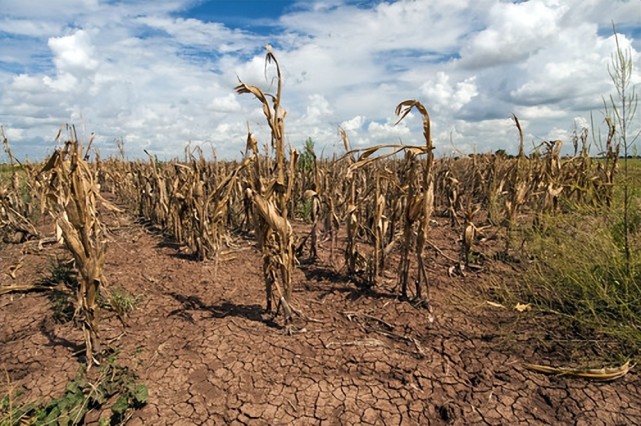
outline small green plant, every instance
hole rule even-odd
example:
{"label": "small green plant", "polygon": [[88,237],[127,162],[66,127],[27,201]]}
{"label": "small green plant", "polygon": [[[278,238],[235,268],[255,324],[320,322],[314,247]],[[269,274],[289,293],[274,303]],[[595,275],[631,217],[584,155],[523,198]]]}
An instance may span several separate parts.
{"label": "small green plant", "polygon": [[[314,143],[312,138],[308,137],[305,142],[303,150],[296,163],[297,172],[301,179],[302,187],[306,193],[310,190],[314,192],[318,190],[316,181],[317,177],[316,162],[317,158],[314,149]],[[294,217],[301,218],[308,223],[313,222],[314,197],[304,196],[297,200],[294,213]]]}
{"label": "small green plant", "polygon": [[112,289],[107,290],[104,287],[99,300],[99,305],[104,308],[114,311],[122,323],[126,324],[129,315],[134,309],[139,300],[139,297],[120,287],[115,287]]}
{"label": "small green plant", "polygon": [[301,219],[307,223],[310,223],[312,220],[312,199],[302,199],[296,204],[295,216]]}
{"label": "small green plant", "polygon": [[19,404],[20,393],[11,391],[0,400],[0,426],[36,425],[58,425],[62,426],[82,424],[88,412],[102,408],[107,402],[116,398],[116,402],[111,406],[112,416],[100,420],[101,424],[119,425],[124,424],[130,419],[133,412],[146,404],[148,396],[148,391],[145,385],[137,382],[135,374],[127,368],[116,364],[115,357],[111,357],[101,366],[96,369],[94,380],[87,377],[86,369],[83,365],[74,379],[67,385],[65,395],[46,404]]}
{"label": "small green plant", "polygon": [[308,137],[305,142],[304,148],[298,161],[298,166],[303,172],[308,173],[312,171],[314,166],[314,163],[316,159],[316,155],[314,149],[314,143],[312,138]]}

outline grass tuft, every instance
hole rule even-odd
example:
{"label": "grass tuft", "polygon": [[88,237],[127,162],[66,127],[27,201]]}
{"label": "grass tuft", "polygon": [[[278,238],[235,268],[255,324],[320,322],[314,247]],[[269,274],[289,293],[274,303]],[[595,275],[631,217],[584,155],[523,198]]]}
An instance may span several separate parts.
{"label": "grass tuft", "polygon": [[135,308],[140,299],[140,296],[135,295],[124,289],[119,287],[115,287],[108,290],[103,287],[99,300],[99,304],[101,307],[109,309],[116,313],[117,316],[124,325],[126,325],[129,315]]}
{"label": "grass tuft", "polygon": [[[527,238],[528,246],[534,261],[523,277],[508,287],[504,285],[503,294],[507,298],[534,305],[545,311],[550,311],[568,318],[577,328],[578,334],[588,336],[596,333],[609,336],[618,341],[623,356],[639,355],[641,351],[641,255],[638,250],[634,251],[631,260],[627,263],[619,229],[620,215],[614,211],[604,212],[582,211],[543,219],[542,227],[532,231]],[[639,238],[639,231],[637,227],[635,237]]]}

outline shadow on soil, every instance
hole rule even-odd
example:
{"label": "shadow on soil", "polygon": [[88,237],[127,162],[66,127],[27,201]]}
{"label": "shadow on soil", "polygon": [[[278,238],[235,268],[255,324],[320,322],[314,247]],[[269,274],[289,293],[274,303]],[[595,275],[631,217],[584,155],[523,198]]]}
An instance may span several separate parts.
{"label": "shadow on soil", "polygon": [[174,240],[170,237],[164,235],[163,240],[156,245],[156,248],[167,248],[173,251],[168,255],[175,258],[186,260],[189,261],[197,262],[201,261],[195,253],[186,252],[182,251],[186,248],[185,244],[179,243]]}
{"label": "shadow on soil", "polygon": [[363,280],[337,272],[330,268],[313,265],[313,267],[310,265],[301,268],[306,277],[305,290],[317,290],[321,293],[320,300],[330,294],[337,293],[344,293],[349,301],[354,301],[364,297],[375,299],[398,299],[398,295],[391,293],[381,291]]}
{"label": "shadow on soil", "polygon": [[205,303],[197,296],[192,295],[188,296],[172,292],[170,295],[175,299],[182,304],[181,308],[170,312],[168,316],[179,316],[187,319],[193,322],[189,311],[206,311],[210,313],[212,318],[238,317],[265,324],[271,327],[280,329],[282,327],[273,321],[272,316],[266,319],[262,316],[265,312],[261,306],[256,304],[249,305],[237,304],[226,301],[216,305],[209,305]]}
{"label": "shadow on soil", "polygon": [[84,353],[85,345],[74,342],[62,337],[55,335],[50,320],[44,318],[41,323],[40,329],[42,333],[46,336],[49,342],[48,345],[51,346],[59,346],[64,347],[69,349],[80,358],[81,356],[84,357]]}

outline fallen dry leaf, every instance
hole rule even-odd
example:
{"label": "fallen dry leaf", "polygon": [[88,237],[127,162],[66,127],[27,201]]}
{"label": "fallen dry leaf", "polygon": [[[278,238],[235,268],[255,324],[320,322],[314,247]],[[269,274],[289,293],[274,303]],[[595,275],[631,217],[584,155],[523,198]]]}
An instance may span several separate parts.
{"label": "fallen dry leaf", "polygon": [[519,312],[522,312],[527,311],[531,309],[531,304],[525,304],[517,303],[514,308],[516,310]]}
{"label": "fallen dry leaf", "polygon": [[16,279],[16,272],[23,267],[23,262],[24,258],[20,258],[17,263],[8,267],[6,273],[8,275],[13,279]]}
{"label": "fallen dry leaf", "polygon": [[583,368],[551,367],[534,364],[524,363],[524,367],[530,370],[546,374],[551,374],[566,375],[601,381],[611,381],[622,377],[628,373],[636,364],[630,364],[629,359],[626,363],[618,367],[597,369]]}

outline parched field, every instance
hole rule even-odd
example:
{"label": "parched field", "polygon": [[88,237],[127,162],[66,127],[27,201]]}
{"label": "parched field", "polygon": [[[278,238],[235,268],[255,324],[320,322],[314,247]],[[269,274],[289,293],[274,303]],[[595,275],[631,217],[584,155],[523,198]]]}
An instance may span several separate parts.
{"label": "parched field", "polygon": [[[339,129],[345,152],[330,158],[317,158],[311,137],[299,153],[286,143],[280,66],[269,45],[265,60],[276,68],[277,86],[274,95],[240,81],[234,91],[257,98],[272,136],[267,144],[248,132],[242,161],[207,160],[200,146],[186,148],[184,160],[162,161],[147,151],[148,161],[128,161],[122,141],[116,141],[120,156],[102,159],[98,151],[78,140],[74,125],[66,125],[57,135],[58,148],[44,163],[23,163],[14,157],[2,127],[0,133],[10,164],[0,167],[0,426],[43,424],[136,425],[340,425],[514,424],[641,425],[641,381],[636,364],[641,353],[641,170],[626,155],[636,142],[626,142],[625,124],[635,113],[605,119],[609,131],[598,158],[592,156],[588,128],[571,135],[572,155],[562,155],[563,140],[545,141],[526,154],[523,130],[516,115],[512,116],[520,144],[516,157],[504,151],[435,159],[429,111],[419,100],[402,100],[395,111],[400,121],[419,113],[425,143],[417,146],[395,143],[352,150],[346,131]],[[624,70],[625,56],[619,55],[614,70]],[[625,71],[613,81],[625,86]]]}
{"label": "parched field", "polygon": [[[254,240],[235,235],[218,261],[196,261],[179,246],[126,214],[110,214],[102,219],[109,228],[109,250],[105,267],[106,288],[122,288],[138,298],[124,328],[113,312],[102,309],[99,327],[101,338],[114,350],[118,364],[130,367],[149,390],[148,404],[134,412],[127,425],[253,424],[260,425],[366,424],[389,425],[458,424],[529,424],[626,425],[641,424],[640,378],[636,369],[612,383],[538,373],[524,368],[525,362],[553,365],[571,365],[590,357],[590,342],[572,344],[573,337],[554,320],[541,314],[488,304],[487,284],[494,277],[518,273],[520,265],[485,259],[479,272],[451,273],[459,248],[458,237],[445,218],[435,218],[431,228],[428,269],[431,311],[399,299],[395,273],[388,273],[372,288],[357,287],[344,273],[342,252],[338,249],[332,262],[328,242],[321,243],[317,262],[306,262],[303,255],[293,275],[294,292],[291,301],[301,315],[294,315],[293,335],[286,335],[281,316],[272,321],[263,311],[265,301],[261,255]],[[22,393],[14,403],[59,398],[78,370],[84,354],[82,333],[72,324],[53,321],[54,307],[48,291],[0,295],[0,366],[3,372],[2,395]],[[0,286],[39,281],[50,274],[51,265],[69,256],[60,246],[35,242],[2,246]],[[86,415],[85,424],[94,424],[110,414],[109,404]],[[498,243],[489,238],[476,248],[490,255]],[[22,265],[13,278],[5,271],[20,258]],[[308,227],[296,224],[301,232]],[[389,262],[399,262],[395,254]]]}

